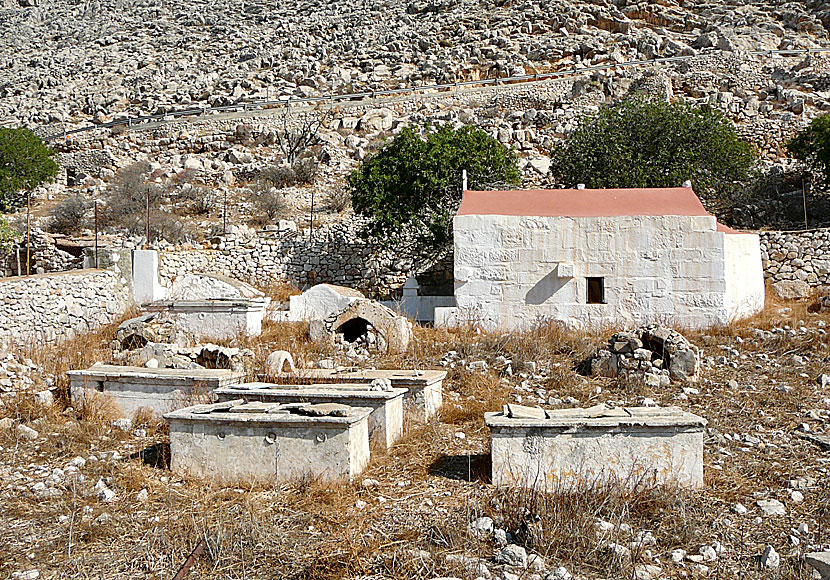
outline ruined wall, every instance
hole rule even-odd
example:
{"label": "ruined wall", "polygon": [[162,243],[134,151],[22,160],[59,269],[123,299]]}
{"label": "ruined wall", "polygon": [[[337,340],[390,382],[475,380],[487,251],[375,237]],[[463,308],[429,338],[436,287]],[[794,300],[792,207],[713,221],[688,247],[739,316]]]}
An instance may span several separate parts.
{"label": "ruined wall", "polygon": [[103,270],[77,270],[69,272],[0,279],[0,327],[3,331],[0,342],[4,346],[15,344],[22,346],[30,345],[35,346],[75,337],[114,320],[126,310],[129,298],[117,273]]}
{"label": "ruined wall", "polygon": [[801,280],[814,287],[830,284],[830,229],[797,232],[760,232],[761,242],[761,252],[766,278],[771,282],[786,280]]}
{"label": "ruined wall", "polygon": [[163,285],[168,285],[172,278],[191,272],[206,272],[222,274],[263,287],[276,282],[289,281],[302,288],[320,283],[333,283],[359,289],[371,296],[385,298],[394,296],[403,285],[407,277],[417,271],[415,264],[421,269],[427,269],[435,260],[428,257],[418,256],[404,250],[395,251],[386,244],[368,242],[359,237],[360,220],[352,219],[315,229],[313,236],[287,227],[279,231],[264,231],[247,238],[229,236],[221,239],[210,249],[168,250],[160,252],[159,274]]}

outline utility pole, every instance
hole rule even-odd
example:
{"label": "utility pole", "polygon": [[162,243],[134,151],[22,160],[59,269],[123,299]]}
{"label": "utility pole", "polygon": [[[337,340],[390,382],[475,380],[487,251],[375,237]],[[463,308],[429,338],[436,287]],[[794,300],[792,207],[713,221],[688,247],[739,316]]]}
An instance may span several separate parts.
{"label": "utility pole", "polygon": [[804,180],[802,178],[802,188],[803,206],[804,216],[805,230],[809,229],[808,228],[808,221],[806,201],[806,189]]}
{"label": "utility pole", "polygon": [[227,236],[227,189],[225,189],[223,196],[223,236]]}

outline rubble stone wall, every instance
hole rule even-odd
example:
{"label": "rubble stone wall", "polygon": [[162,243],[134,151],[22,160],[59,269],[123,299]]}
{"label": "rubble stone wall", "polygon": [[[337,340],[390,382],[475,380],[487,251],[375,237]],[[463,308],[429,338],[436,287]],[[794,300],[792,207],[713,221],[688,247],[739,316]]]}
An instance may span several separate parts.
{"label": "rubble stone wall", "polygon": [[761,237],[761,252],[766,278],[772,282],[787,280],[800,280],[814,287],[830,285],[830,229],[799,232],[759,232]]}
{"label": "rubble stone wall", "polygon": [[77,336],[113,321],[127,309],[129,297],[124,289],[119,276],[115,272],[103,270],[75,270],[69,272],[0,279],[0,326],[3,330],[0,345],[7,347],[13,344],[20,346],[50,344]]}
{"label": "rubble stone wall", "polygon": [[160,251],[159,277],[162,285],[169,285],[173,278],[187,273],[202,272],[222,274],[263,287],[274,283],[288,281],[302,288],[321,283],[333,283],[358,289],[373,297],[388,298],[395,295],[410,274],[416,274],[415,264],[424,270],[436,261],[432,258],[414,255],[405,251],[393,251],[388,245],[366,241],[359,236],[361,221],[354,219],[316,229],[311,237],[307,231],[298,232],[287,229],[271,232],[265,231],[246,239],[224,238],[211,249]]}

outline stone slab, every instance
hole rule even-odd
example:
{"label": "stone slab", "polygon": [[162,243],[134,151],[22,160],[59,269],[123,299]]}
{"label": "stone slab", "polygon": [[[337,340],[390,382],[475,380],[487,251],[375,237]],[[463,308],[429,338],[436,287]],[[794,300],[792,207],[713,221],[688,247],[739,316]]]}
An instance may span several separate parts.
{"label": "stone slab", "polygon": [[369,390],[365,385],[359,384],[278,385],[269,383],[244,383],[214,391],[214,396],[218,402],[233,400],[240,397],[249,402],[255,401],[285,403],[290,402],[304,402],[315,403],[324,402],[341,403],[352,406],[372,408],[372,412],[369,418],[369,439],[375,438],[387,448],[391,447],[403,434],[403,400],[408,391],[404,388],[394,388],[388,391]]}
{"label": "stone slab", "polygon": [[703,485],[703,431],[707,420],[676,408],[624,408],[606,409],[598,407],[586,409],[547,410],[548,418],[508,417],[502,412],[485,414],[485,421],[491,432],[492,476],[494,485],[531,487],[547,491],[584,486],[605,482],[612,482],[624,485],[676,485],[698,489]]}
{"label": "stone slab", "polygon": [[404,401],[405,411],[424,421],[428,421],[438,413],[442,404],[442,383],[446,376],[446,371],[438,370],[357,369],[352,367],[343,369],[303,369],[293,373],[281,373],[274,378],[276,384],[313,384],[358,383],[367,384],[376,379],[389,379],[393,387],[401,387],[410,389]]}
{"label": "stone slab", "polygon": [[216,388],[237,384],[244,380],[245,372],[222,369],[154,369],[141,367],[110,365],[94,365],[88,369],[68,371],[71,398],[74,405],[81,403],[88,392],[104,393],[112,398],[117,404],[125,417],[131,417],[141,408],[147,408],[160,415],[197,402],[207,402],[212,400],[212,393]]}
{"label": "stone slab", "polygon": [[353,478],[362,472],[369,460],[368,418],[371,412],[369,408],[351,407],[347,417],[301,415],[276,405],[261,413],[233,413],[232,409],[243,401],[237,400],[185,408],[163,415],[170,425],[171,471],[199,478],[214,480],[224,484],[247,482],[275,483],[311,477],[333,480]]}

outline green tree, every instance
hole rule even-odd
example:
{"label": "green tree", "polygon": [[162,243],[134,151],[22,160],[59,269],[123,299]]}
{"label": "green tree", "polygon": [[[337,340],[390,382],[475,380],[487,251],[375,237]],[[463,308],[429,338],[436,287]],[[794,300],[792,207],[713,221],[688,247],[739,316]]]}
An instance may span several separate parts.
{"label": "green tree", "polygon": [[720,113],[708,107],[696,107],[681,103],[671,104],[659,101],[632,99],[601,108],[596,115],[584,118],[577,129],[563,142],[554,147],[551,153],[551,175],[560,184],[572,187],[580,183],[593,188],[677,187],[689,179],[700,196],[719,205],[729,204],[737,193],[742,191],[753,175],[755,159],[751,146],[739,138],[732,124]]}
{"label": "green tree", "polygon": [[24,128],[0,128],[0,210],[7,211],[18,208],[26,203],[26,192],[54,178],[58,170],[58,165],[53,158],[54,152],[47,147],[42,140],[31,131]]}
{"label": "green tree", "polygon": [[821,185],[830,188],[830,114],[826,114],[812,120],[808,126],[787,143],[786,147],[792,156],[806,163],[813,170],[820,175]]}
{"label": "green tree", "polygon": [[451,238],[452,218],[460,203],[462,191],[462,171],[467,170],[469,189],[489,189],[518,184],[520,179],[516,153],[479,129],[467,126],[456,129],[446,125],[436,129],[430,126],[421,127],[409,125],[347,177],[347,184],[355,212],[370,218],[368,234],[400,240],[407,234],[412,234],[423,247],[436,249],[444,246]]}

